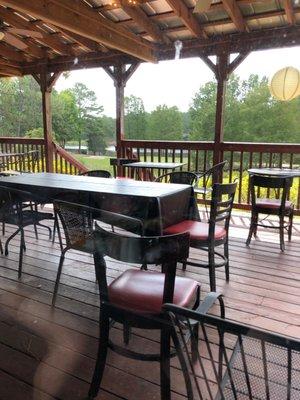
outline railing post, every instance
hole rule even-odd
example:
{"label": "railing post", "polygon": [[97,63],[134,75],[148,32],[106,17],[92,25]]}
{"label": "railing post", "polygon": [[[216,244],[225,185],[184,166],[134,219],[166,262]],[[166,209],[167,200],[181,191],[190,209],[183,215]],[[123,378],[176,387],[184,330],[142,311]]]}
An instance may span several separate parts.
{"label": "railing post", "polygon": [[46,67],[42,67],[40,74],[34,74],[33,76],[40,86],[41,91],[42,95],[42,107],[43,119],[44,141],[45,146],[46,166],[46,172],[53,172],[53,147],[52,124],[52,118],[51,95],[52,89],[55,83],[59,77],[61,73],[52,73],[54,74],[47,73]]}
{"label": "railing post", "polygon": [[[113,79],[116,90],[116,150],[117,158],[121,158],[123,156],[122,147],[122,141],[125,137],[124,110],[124,95],[126,83],[136,70],[139,65],[138,61],[137,63],[131,64],[127,69],[126,64],[120,64],[113,67],[104,67],[104,69],[111,78]],[[123,171],[121,167],[117,167],[117,176],[123,176]]]}

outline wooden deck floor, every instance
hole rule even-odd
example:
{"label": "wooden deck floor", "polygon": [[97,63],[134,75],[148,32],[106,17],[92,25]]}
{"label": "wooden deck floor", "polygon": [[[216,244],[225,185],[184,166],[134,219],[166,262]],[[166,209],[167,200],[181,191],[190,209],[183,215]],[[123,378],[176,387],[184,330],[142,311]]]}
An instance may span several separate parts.
{"label": "wooden deck floor", "polygon": [[[26,236],[27,250],[24,260],[22,280],[18,281],[16,271],[18,263],[18,239],[13,240],[8,257],[0,256],[0,400],[55,399],[72,400],[85,398],[94,366],[97,344],[99,301],[94,276],[92,258],[88,255],[70,251],[66,258],[56,308],[50,307],[51,299],[60,253],[58,244],[51,244],[42,229],[38,242],[34,237],[32,230],[28,229]],[[259,240],[254,240],[250,248],[244,246],[249,224],[248,216],[234,215],[230,237],[231,274],[229,284],[225,283],[223,268],[217,272],[217,289],[225,295],[227,317],[269,330],[300,338],[300,223],[296,221],[292,243],[287,243],[286,253],[282,254],[279,249],[277,233],[270,231],[259,231]],[[159,368],[157,363],[131,361],[110,352],[99,399],[115,400],[119,399],[142,400],[159,399]],[[154,332],[135,331],[130,346],[147,351],[157,347],[158,337]],[[185,399],[183,380],[175,358],[172,362],[172,377],[173,399]],[[208,290],[208,276],[206,270],[188,267],[186,274],[202,282],[202,298]],[[121,263],[110,262],[108,274],[112,279],[126,268]],[[122,330],[117,326],[111,331],[115,340],[121,339]],[[199,253],[192,251],[192,257],[199,257]],[[7,227],[7,234],[11,233],[13,228]]]}

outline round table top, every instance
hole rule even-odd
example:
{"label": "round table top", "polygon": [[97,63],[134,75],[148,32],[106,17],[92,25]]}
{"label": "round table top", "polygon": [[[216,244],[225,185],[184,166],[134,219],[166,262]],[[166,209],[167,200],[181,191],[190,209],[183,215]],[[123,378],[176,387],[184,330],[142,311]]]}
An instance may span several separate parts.
{"label": "round table top", "polygon": [[300,169],[280,168],[251,168],[253,169],[248,169],[248,173],[251,175],[265,175],[279,177],[300,177]]}

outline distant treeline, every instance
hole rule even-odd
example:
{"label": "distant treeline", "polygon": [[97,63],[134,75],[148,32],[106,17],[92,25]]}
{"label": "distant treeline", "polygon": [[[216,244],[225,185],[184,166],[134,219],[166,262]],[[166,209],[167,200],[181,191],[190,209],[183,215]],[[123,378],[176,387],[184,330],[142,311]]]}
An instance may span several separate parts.
{"label": "distant treeline", "polygon": [[[227,89],[224,128],[226,141],[290,142],[300,142],[300,97],[288,102],[276,101],[270,94],[266,77],[260,78],[256,75],[251,75],[248,80],[241,80],[237,75],[232,75],[229,80]],[[170,107],[163,104],[158,106],[150,113],[145,110],[143,99],[135,96],[125,97],[125,136],[132,139],[167,140],[213,140],[214,133],[216,98],[216,81],[211,81],[200,87],[191,102],[189,112],[181,112],[176,106]],[[91,152],[104,152],[107,145],[115,139],[115,119],[103,115],[103,107],[99,103],[94,92],[81,83],[76,83],[74,87],[59,92],[53,90],[52,100],[53,118],[53,129],[56,140],[63,146],[66,142],[77,141],[80,147],[82,141],[86,141]],[[39,87],[33,78],[29,77],[20,78],[0,79],[0,136],[37,137],[42,137],[42,122],[41,95]]]}

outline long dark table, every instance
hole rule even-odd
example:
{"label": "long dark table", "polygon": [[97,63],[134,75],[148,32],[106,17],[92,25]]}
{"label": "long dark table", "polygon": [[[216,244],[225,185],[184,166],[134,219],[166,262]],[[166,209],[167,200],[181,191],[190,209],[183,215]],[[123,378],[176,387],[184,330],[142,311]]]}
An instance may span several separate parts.
{"label": "long dark table", "polygon": [[33,174],[24,174],[19,176],[3,177],[0,178],[0,186],[5,186],[32,192],[50,202],[57,198],[64,198],[65,194],[71,193],[75,201],[106,210],[115,212],[135,217],[141,219],[144,224],[146,234],[151,235],[158,235],[162,233],[163,228],[181,221],[187,218],[199,219],[198,210],[194,199],[193,188],[188,185],[159,183],[121,179],[112,179],[51,173],[35,173]]}

